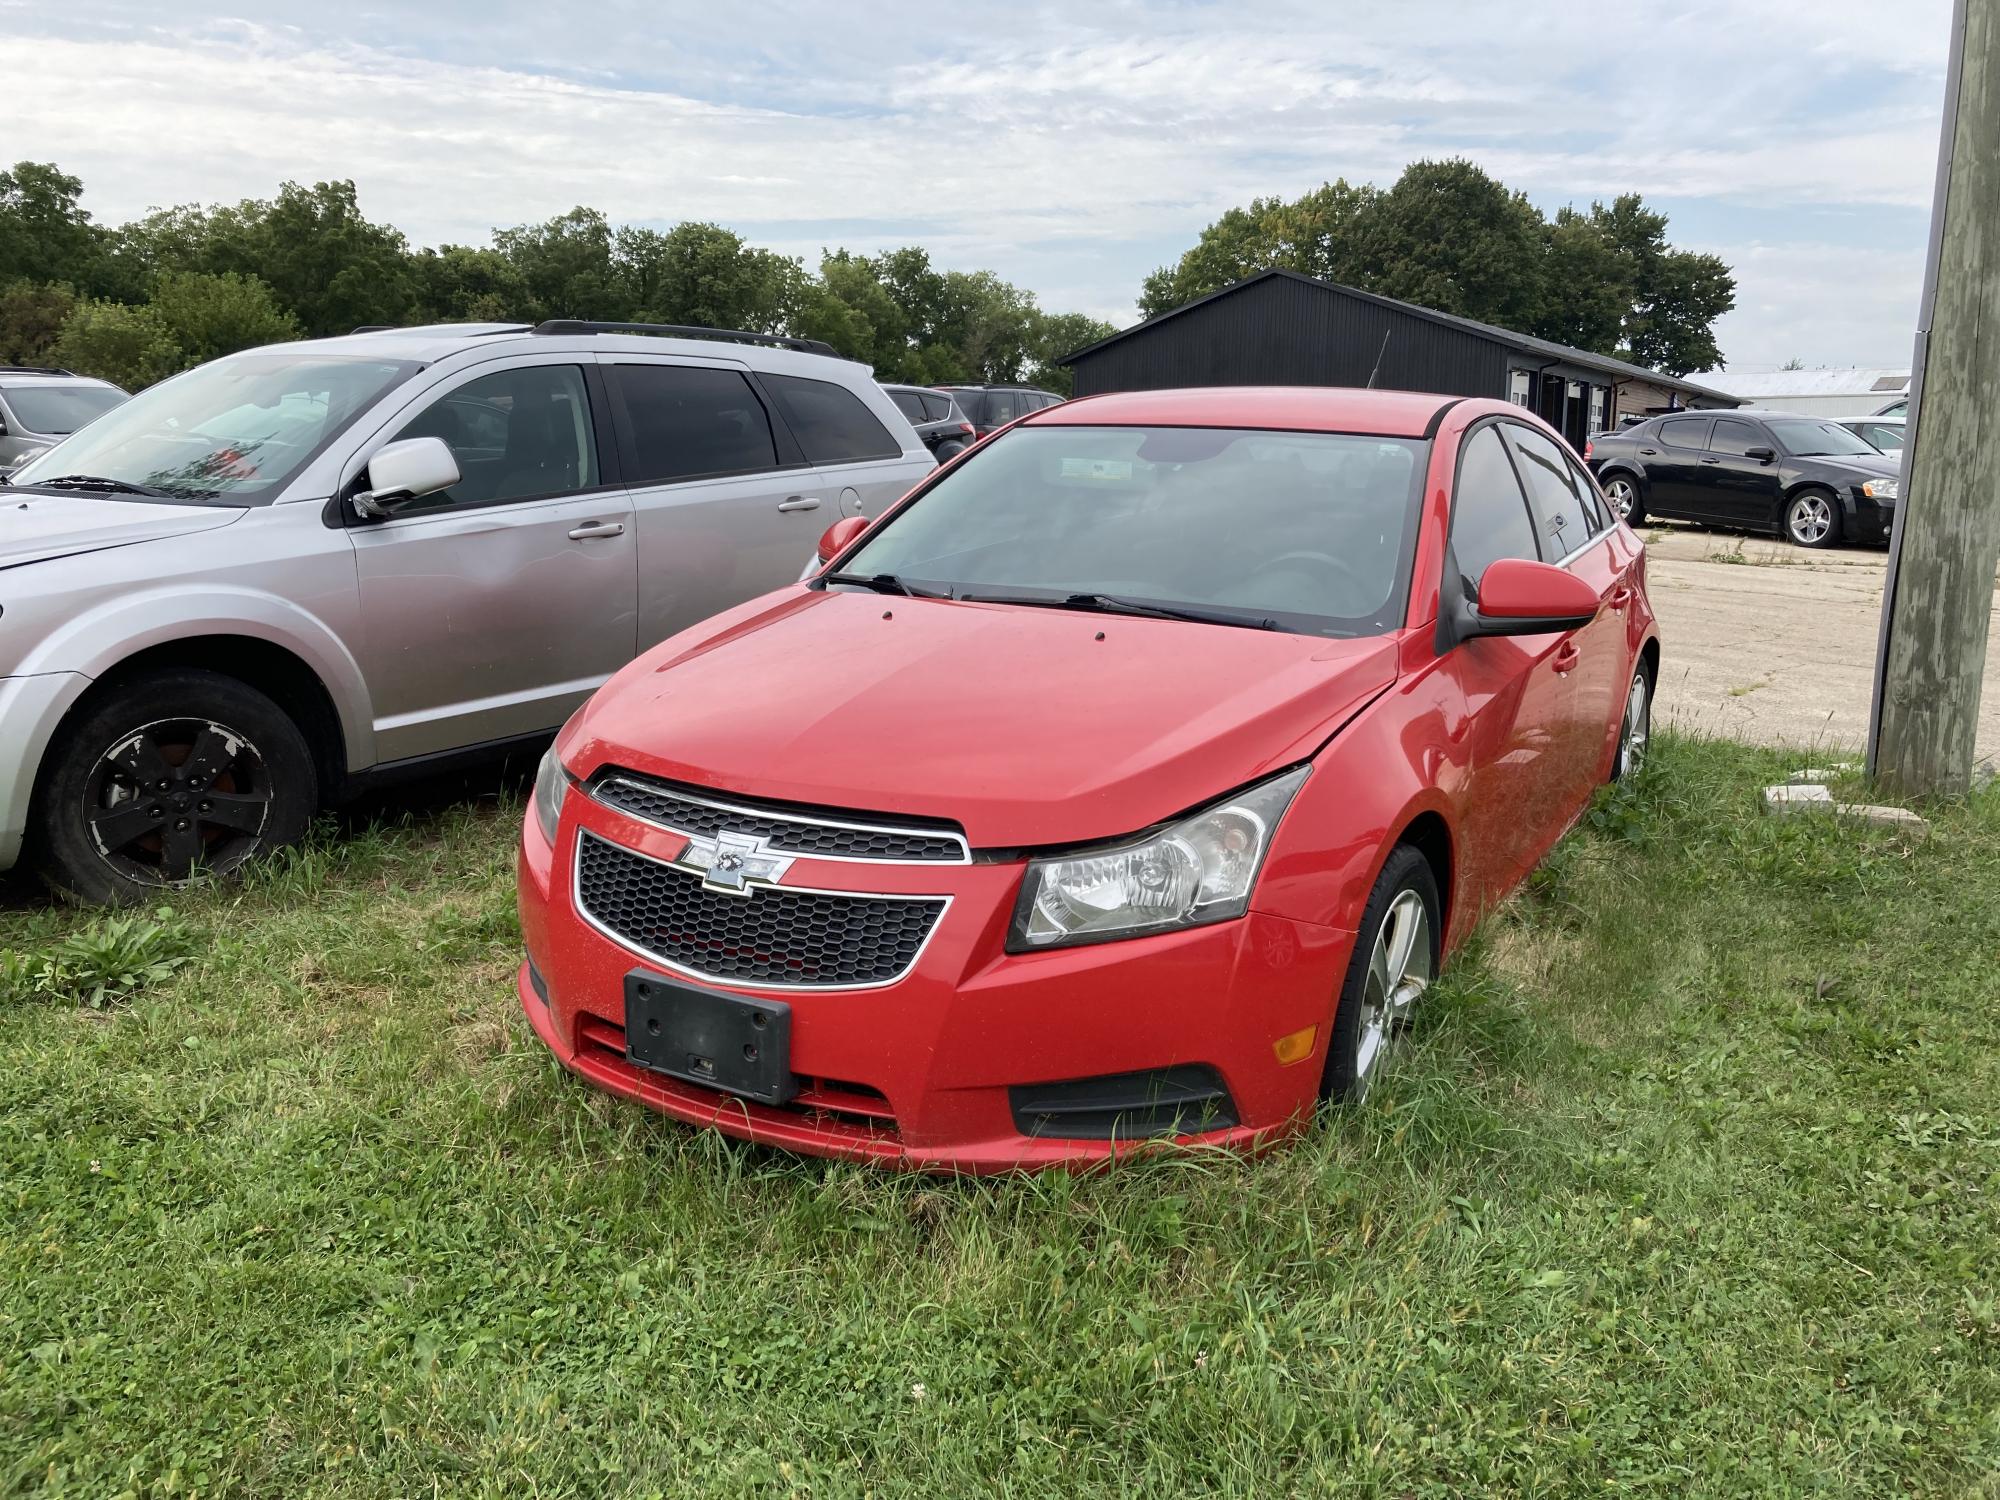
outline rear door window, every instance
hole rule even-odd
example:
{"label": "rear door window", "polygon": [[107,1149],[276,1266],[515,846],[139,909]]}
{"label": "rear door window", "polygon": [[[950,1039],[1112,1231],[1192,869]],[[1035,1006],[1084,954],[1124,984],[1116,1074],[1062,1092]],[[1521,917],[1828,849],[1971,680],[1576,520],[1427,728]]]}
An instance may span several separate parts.
{"label": "rear door window", "polygon": [[622,409],[630,450],[627,478],[631,484],[649,484],[775,469],[778,463],[771,422],[761,400],[742,372],[714,367],[632,364],[610,368],[611,386]]}
{"label": "rear door window", "polygon": [[925,410],[926,402],[921,393],[905,390],[888,391],[892,401],[914,425],[929,420]]}
{"label": "rear door window", "polygon": [[951,398],[940,393],[924,393],[921,397],[927,421],[942,421],[949,418],[952,407]]}
{"label": "rear door window", "polygon": [[1710,419],[1702,416],[1661,420],[1658,431],[1660,441],[1667,446],[1688,449],[1699,449],[1705,447],[1705,436]]}
{"label": "rear door window", "polygon": [[801,377],[764,374],[760,378],[781,407],[786,422],[811,463],[825,464],[900,457],[901,445],[855,393],[840,384]]}
{"label": "rear door window", "polygon": [[1562,558],[1584,545],[1598,528],[1593,527],[1582,489],[1558,446],[1540,433],[1509,423],[1507,435],[1514,449],[1547,553],[1552,558]]}

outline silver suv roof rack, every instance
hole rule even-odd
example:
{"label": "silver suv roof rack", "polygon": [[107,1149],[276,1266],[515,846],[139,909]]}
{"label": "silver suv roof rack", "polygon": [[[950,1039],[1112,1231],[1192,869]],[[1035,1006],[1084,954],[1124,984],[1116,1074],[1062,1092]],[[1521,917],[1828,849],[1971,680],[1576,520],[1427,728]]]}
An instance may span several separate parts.
{"label": "silver suv roof rack", "polygon": [[704,326],[556,319],[542,322],[531,330],[536,335],[631,334],[714,340],[738,343],[766,345],[833,357],[844,357],[829,343],[819,340],[741,330],[718,329]]}
{"label": "silver suv roof rack", "polygon": [[74,377],[74,372],[65,368],[16,365],[0,365],[0,374],[9,375],[25,375]]}

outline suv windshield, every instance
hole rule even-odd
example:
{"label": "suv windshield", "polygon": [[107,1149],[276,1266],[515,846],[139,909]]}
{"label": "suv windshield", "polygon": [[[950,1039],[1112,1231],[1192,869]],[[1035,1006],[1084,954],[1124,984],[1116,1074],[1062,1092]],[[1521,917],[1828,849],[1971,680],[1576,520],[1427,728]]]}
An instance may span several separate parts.
{"label": "suv windshield", "polygon": [[10,386],[5,388],[5,401],[26,431],[38,434],[54,436],[68,435],[128,399],[124,392],[112,386],[78,383],[74,385]]}
{"label": "suv windshield", "polygon": [[1795,456],[1832,455],[1858,455],[1879,456],[1879,450],[1850,431],[1830,421],[1814,421],[1803,419],[1772,419],[1766,424],[1788,453]]}
{"label": "suv windshield", "polygon": [[842,565],[840,578],[893,582],[916,592],[1095,608],[1140,606],[1195,611],[1219,621],[1330,635],[1373,635],[1402,624],[1428,444],[1418,440],[1282,431],[1060,425],[1017,427],[950,471]]}
{"label": "suv windshield", "polygon": [[75,475],[107,482],[89,489],[111,493],[113,484],[178,499],[218,499],[235,505],[266,501],[367,405],[418,368],[415,363],[328,355],[305,356],[261,351],[218,360],[151,387],[13,473],[12,483],[18,489]]}

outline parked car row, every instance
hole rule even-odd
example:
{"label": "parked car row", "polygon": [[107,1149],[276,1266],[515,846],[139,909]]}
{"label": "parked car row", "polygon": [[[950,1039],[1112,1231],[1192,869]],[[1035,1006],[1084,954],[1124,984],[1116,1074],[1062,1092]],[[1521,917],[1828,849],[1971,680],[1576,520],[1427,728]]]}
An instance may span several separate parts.
{"label": "parked car row", "polygon": [[[955,1172],[1103,1159],[1156,1137],[1253,1146],[1300,1125],[1319,1099],[1364,1097],[1445,956],[1576,819],[1600,782],[1635,771],[1646,749],[1660,657],[1640,541],[1551,428],[1507,403],[1378,391],[1177,390],[1066,402],[1022,387],[884,389],[822,344],[725,331],[559,322],[384,330],[239,354],[154,386],[19,469],[0,515],[0,867],[25,854],[72,897],[118,902],[231,868],[299,837],[316,805],[385,778],[550,737],[520,834],[521,1003],[538,1037],[583,1079],[686,1120],[797,1150]],[[910,416],[948,425],[1012,424],[942,467]]]}
{"label": "parked car row", "polygon": [[1635,526],[1649,517],[1678,519],[1782,535],[1803,548],[1829,548],[1841,542],[1884,542],[1890,535],[1899,494],[1900,461],[1835,419],[1746,410],[1681,412],[1660,416],[1619,432],[1596,434],[1586,447],[1586,458],[1613,508]]}

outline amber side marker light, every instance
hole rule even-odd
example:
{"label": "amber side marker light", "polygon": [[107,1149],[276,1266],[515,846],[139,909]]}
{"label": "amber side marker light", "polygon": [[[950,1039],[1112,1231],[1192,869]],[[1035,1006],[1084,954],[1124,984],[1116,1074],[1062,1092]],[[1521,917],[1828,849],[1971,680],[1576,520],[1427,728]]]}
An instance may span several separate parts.
{"label": "amber side marker light", "polygon": [[1273,1044],[1274,1055],[1279,1065],[1290,1065],[1306,1059],[1313,1053],[1318,1028],[1316,1024],[1304,1028],[1277,1039]]}

